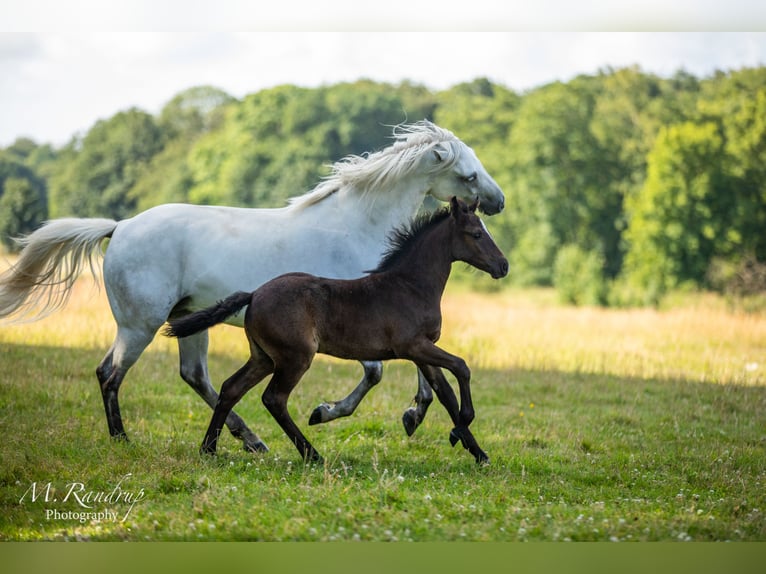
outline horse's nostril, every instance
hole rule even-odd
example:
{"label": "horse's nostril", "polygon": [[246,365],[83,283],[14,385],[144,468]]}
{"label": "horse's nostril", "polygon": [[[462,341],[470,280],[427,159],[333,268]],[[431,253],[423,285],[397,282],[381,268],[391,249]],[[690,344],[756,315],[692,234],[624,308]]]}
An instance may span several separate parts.
{"label": "horse's nostril", "polygon": [[500,267],[500,271],[501,269],[502,276],[506,276],[508,274],[509,268],[509,264],[507,260],[505,260],[501,263]]}

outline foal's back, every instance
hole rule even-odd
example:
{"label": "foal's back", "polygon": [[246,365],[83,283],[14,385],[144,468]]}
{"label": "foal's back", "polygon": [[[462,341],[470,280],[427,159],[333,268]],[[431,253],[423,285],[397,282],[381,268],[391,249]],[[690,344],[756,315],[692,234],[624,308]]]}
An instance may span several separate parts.
{"label": "foal's back", "polygon": [[387,360],[399,357],[398,350],[405,348],[414,337],[425,335],[433,341],[438,339],[441,323],[441,316],[438,306],[434,309],[414,308],[401,294],[395,274],[374,274],[351,280],[328,279],[303,273],[290,273],[271,280],[254,292],[247,313],[245,323],[249,336],[271,357],[287,356],[296,352],[326,354],[341,358],[363,360]]}

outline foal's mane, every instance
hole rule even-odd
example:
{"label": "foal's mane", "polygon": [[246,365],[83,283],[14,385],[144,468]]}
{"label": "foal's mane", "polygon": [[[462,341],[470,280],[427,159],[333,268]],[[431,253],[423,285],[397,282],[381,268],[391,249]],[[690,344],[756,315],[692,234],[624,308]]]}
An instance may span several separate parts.
{"label": "foal's mane", "polygon": [[385,272],[395,267],[398,263],[412,248],[418,241],[420,236],[441,223],[450,216],[451,211],[449,206],[432,213],[422,213],[412,220],[409,225],[393,230],[387,238],[388,246],[376,268],[365,272],[371,274]]}
{"label": "foal's mane", "polygon": [[312,191],[289,200],[290,208],[301,209],[315,204],[343,189],[349,189],[361,194],[390,190],[391,184],[413,171],[419,164],[418,160],[426,153],[438,147],[442,160],[436,169],[446,169],[452,166],[458,158],[458,145],[460,141],[453,133],[428,121],[424,120],[413,124],[402,124],[394,126],[392,137],[395,141],[392,145],[373,153],[361,155],[350,155],[333,164],[331,174],[324,178]]}

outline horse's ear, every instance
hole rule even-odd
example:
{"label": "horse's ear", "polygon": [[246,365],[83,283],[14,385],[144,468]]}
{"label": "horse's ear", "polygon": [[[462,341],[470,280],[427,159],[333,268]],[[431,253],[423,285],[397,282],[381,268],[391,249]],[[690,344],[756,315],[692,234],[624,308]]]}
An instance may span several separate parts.
{"label": "horse's ear", "polygon": [[441,163],[444,159],[443,154],[443,152],[437,148],[433,148],[433,153],[435,157],[437,163]]}
{"label": "horse's ear", "polygon": [[476,206],[469,206],[464,202],[457,197],[458,196],[453,196],[450,200],[450,210],[453,217],[458,218],[463,214],[467,214],[468,213],[475,210]]}
{"label": "horse's ear", "polygon": [[461,210],[461,202],[456,196],[452,196],[450,200],[450,210],[453,217],[457,218]]}

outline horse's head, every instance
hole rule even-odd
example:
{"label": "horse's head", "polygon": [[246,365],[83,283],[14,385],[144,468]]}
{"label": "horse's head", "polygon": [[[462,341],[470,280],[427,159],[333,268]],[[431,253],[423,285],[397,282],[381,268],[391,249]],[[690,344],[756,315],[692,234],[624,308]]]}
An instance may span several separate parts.
{"label": "horse's head", "polygon": [[442,201],[449,201],[453,196],[467,202],[479,201],[480,211],[488,215],[493,215],[502,211],[504,207],[504,195],[500,187],[489,174],[481,163],[473,150],[459,139],[441,143],[434,147],[431,161],[436,162],[430,193],[434,197]]}
{"label": "horse's head", "polygon": [[450,201],[451,216],[454,221],[454,232],[452,236],[452,256],[457,260],[462,261],[490,274],[495,280],[507,276],[509,265],[507,260],[492,238],[484,224],[475,212],[478,206],[478,199],[469,205],[454,196]]}

